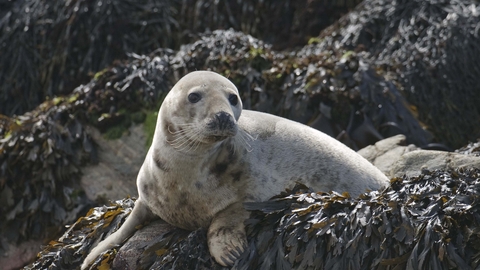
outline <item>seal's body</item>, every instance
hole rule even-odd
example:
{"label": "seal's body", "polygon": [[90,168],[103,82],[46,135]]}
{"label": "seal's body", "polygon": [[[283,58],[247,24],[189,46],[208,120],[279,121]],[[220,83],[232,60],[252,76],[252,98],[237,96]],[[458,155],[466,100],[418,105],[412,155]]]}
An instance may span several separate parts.
{"label": "seal's body", "polygon": [[160,109],[153,141],[137,179],[139,197],[131,214],[121,228],[102,242],[87,257],[81,268],[86,268],[101,252],[124,241],[134,231],[136,226],[153,217],[158,216],[173,225],[186,229],[208,228],[208,242],[211,255],[222,265],[231,265],[245,248],[246,240],[243,222],[248,216],[242,204],[249,201],[264,201],[299,182],[319,191],[349,192],[354,197],[368,190],[380,189],[388,184],[388,178],[365,159],[338,141],[319,131],[296,122],[268,114],[243,109],[235,86],[226,78],[213,72],[197,71],[184,76],[173,88],[165,99]]}

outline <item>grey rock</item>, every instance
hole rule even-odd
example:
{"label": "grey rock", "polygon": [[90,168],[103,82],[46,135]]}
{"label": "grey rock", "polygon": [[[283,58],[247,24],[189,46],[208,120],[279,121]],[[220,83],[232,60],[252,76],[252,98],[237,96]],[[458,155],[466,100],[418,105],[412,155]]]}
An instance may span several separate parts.
{"label": "grey rock", "polygon": [[390,172],[395,163],[405,154],[412,151],[419,149],[419,148],[412,144],[406,146],[406,137],[403,135],[396,135],[377,142],[373,145],[368,146],[358,151],[359,154],[368,160],[378,168],[389,177],[393,177]]}
{"label": "grey rock", "polygon": [[420,175],[423,170],[450,170],[464,168],[480,168],[480,157],[475,156],[443,151],[423,150],[413,145],[406,145],[406,139],[404,135],[398,135],[379,141],[374,145],[367,146],[357,152],[371,162],[390,178],[395,177],[401,177],[405,175],[410,177]]}
{"label": "grey rock", "polygon": [[138,196],[136,185],[136,180],[138,172],[143,162],[147,152],[146,141],[146,136],[142,125],[136,125],[129,128],[128,133],[123,135],[120,139],[112,140],[106,140],[103,136],[96,128],[88,127],[88,132],[99,146],[98,153],[99,163],[88,165],[82,169],[82,173],[81,184],[89,199],[94,200],[117,200],[130,196],[134,197]]}
{"label": "grey rock", "polygon": [[405,154],[400,157],[391,168],[389,174],[394,177],[399,177],[406,175],[410,177],[420,175],[423,169],[431,171],[436,170],[450,170],[464,168],[464,169],[473,168],[480,169],[480,157],[449,152],[429,150],[417,150],[406,154]]}
{"label": "grey rock", "polygon": [[0,254],[0,269],[6,270],[10,270],[19,269],[23,266],[32,261],[40,250],[45,241],[39,240],[30,240],[21,243],[17,245],[11,243],[7,252]]}
{"label": "grey rock", "polygon": [[151,264],[150,260],[153,261],[156,256],[156,253],[159,248],[155,246],[162,246],[162,240],[165,233],[172,231],[174,227],[162,220],[159,219],[137,231],[135,233],[118,251],[112,263],[112,270],[146,269],[145,261]]}

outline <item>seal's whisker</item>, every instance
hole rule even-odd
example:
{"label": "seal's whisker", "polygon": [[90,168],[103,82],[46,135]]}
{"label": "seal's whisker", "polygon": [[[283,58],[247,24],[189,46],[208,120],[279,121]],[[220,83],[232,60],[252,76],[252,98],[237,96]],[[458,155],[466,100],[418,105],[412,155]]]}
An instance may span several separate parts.
{"label": "seal's whisker", "polygon": [[175,134],[175,139],[167,142],[171,143],[175,143],[180,141],[184,139],[185,138],[191,137],[193,134],[197,133],[197,129],[191,128],[193,129],[187,130],[183,133]]}
{"label": "seal's whisker", "polygon": [[185,128],[179,131],[173,132],[172,135],[174,135],[175,139],[171,140],[171,142],[175,142],[181,140],[185,137],[191,137],[193,134],[198,133],[199,129],[200,131],[201,129],[194,125],[190,126],[192,127]]}
{"label": "seal's whisker", "polygon": [[192,136],[181,136],[171,141],[166,141],[171,145],[175,147],[180,147],[190,140],[190,137]]}
{"label": "seal's whisker", "polygon": [[182,123],[178,124],[175,125],[179,126],[195,126],[198,124],[194,123]]}
{"label": "seal's whisker", "polygon": [[188,124],[190,125],[185,125],[184,128],[181,129],[176,131],[172,131],[170,130],[170,126],[167,127],[168,132],[173,135],[178,134],[180,134],[192,129],[193,129],[197,126],[193,124]]}
{"label": "seal's whisker", "polygon": [[177,150],[182,151],[190,152],[190,151],[195,143],[199,140],[196,139],[200,136],[197,135],[200,133],[200,130],[196,130],[196,132],[194,132],[187,138],[186,139],[186,144],[184,143],[177,148]]}
{"label": "seal's whisker", "polygon": [[255,138],[247,132],[243,130],[240,129],[238,134],[240,135],[241,142],[242,144],[248,152],[249,152],[253,151],[253,147],[250,145],[249,141],[253,141],[257,139],[255,136]]}
{"label": "seal's whisker", "polygon": [[185,136],[180,138],[179,139],[179,140],[171,144],[174,148],[178,149],[182,149],[189,147],[189,146],[194,140],[189,136]]}
{"label": "seal's whisker", "polygon": [[173,144],[174,148],[175,148],[180,151],[183,151],[190,152],[194,146],[194,145],[198,145],[201,141],[199,139],[199,134],[201,134],[202,130],[200,129],[192,129],[188,136],[184,136],[181,138],[185,139],[178,144]]}
{"label": "seal's whisker", "polygon": [[233,155],[235,155],[237,151],[238,143],[236,143],[236,137],[233,141],[232,145],[231,143],[231,148],[233,152]]}
{"label": "seal's whisker", "polygon": [[191,137],[196,134],[195,130],[193,130],[188,133],[184,135],[180,135],[176,138],[173,140],[169,141],[167,140],[168,143],[172,146],[177,149],[182,147],[186,144],[188,145],[191,140],[192,140]]}
{"label": "seal's whisker", "polygon": [[253,141],[258,139],[258,134],[254,137],[246,131],[242,129],[240,129],[240,133],[243,135],[244,135],[249,139],[247,140]]}
{"label": "seal's whisker", "polygon": [[195,145],[193,151],[196,151],[197,150],[199,145],[200,145],[201,141],[200,140],[196,140]]}

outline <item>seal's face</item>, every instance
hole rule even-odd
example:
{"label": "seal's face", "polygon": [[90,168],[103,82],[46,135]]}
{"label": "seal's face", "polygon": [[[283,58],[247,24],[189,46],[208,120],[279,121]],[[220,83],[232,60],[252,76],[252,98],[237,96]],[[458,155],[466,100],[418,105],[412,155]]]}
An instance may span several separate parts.
{"label": "seal's face", "polygon": [[237,90],[234,84],[224,77],[216,73],[205,71],[199,71],[190,73],[184,77],[175,85],[167,96],[162,106],[161,110],[165,110],[169,113],[159,113],[165,118],[161,121],[165,122],[163,126],[169,144],[178,149],[184,149],[189,150],[197,148],[201,144],[212,144],[226,139],[235,136],[238,130],[237,121],[240,116],[242,109],[242,104]]}

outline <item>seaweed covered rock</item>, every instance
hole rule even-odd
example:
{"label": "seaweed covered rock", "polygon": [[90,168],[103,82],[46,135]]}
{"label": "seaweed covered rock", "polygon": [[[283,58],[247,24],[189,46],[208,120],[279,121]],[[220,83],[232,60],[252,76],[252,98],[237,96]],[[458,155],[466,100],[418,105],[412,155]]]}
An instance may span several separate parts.
{"label": "seaweed covered rock", "polygon": [[[43,103],[36,109],[21,116],[12,117],[0,116],[0,197],[2,203],[0,207],[0,249],[7,257],[0,258],[3,266],[6,260],[19,260],[10,256],[11,247],[26,241],[50,239],[60,232],[65,224],[70,223],[94,204],[88,199],[80,184],[81,168],[88,163],[93,164],[98,160],[97,146],[88,131],[88,125],[94,125],[108,132],[111,127],[117,128],[131,125],[134,121],[143,122],[141,108],[147,108],[148,104],[152,105],[170,88],[162,87],[165,83],[163,63],[162,57],[158,53],[156,58],[148,61],[141,57],[135,58],[130,69],[124,68],[125,73],[117,73],[115,68],[104,72],[88,84],[80,86],[71,95],[64,97],[58,97]],[[142,66],[142,62],[146,65],[141,73],[135,72],[135,66]],[[142,79],[147,80],[152,84],[137,85]],[[133,91],[124,91],[128,86],[135,87]],[[117,106],[123,107],[120,114]]]}
{"label": "seaweed covered rock", "polygon": [[[300,185],[265,202],[246,203],[245,207],[251,212],[251,217],[246,222],[249,248],[234,265],[233,269],[372,269],[376,268],[389,269],[474,269],[479,266],[478,258],[480,251],[478,244],[480,235],[477,229],[480,224],[479,212],[480,170],[455,170],[449,171],[424,171],[422,176],[395,178],[386,190],[366,193],[357,198],[350,198],[348,194],[326,193],[316,193]],[[124,270],[125,264],[116,264],[116,260],[137,262],[126,269],[171,269],[175,267],[185,269],[222,269],[208,254],[205,230],[198,230],[191,233],[171,227],[161,222],[154,222],[139,230],[135,235],[148,231],[150,226],[160,230],[150,230],[151,236],[143,235],[143,248],[132,255],[127,252],[111,250],[96,261],[98,266]],[[26,269],[75,269],[81,262],[93,242],[117,229],[121,222],[132,207],[131,199],[109,207],[97,208],[76,222],[63,237],[46,247],[36,262]]]}
{"label": "seaweed covered rock", "polygon": [[467,145],[456,150],[455,152],[463,154],[478,156],[480,156],[480,140],[477,140],[477,142],[472,142]]}
{"label": "seaweed covered rock", "polygon": [[48,97],[71,93],[74,88],[89,81],[94,73],[107,67],[116,59],[126,59],[126,54],[131,52],[144,53],[150,52],[157,48],[168,46],[171,41],[171,31],[175,26],[175,20],[172,16],[174,11],[169,8],[172,1],[137,0],[107,1],[103,0],[89,1],[84,0],[64,1],[37,0],[33,1],[17,0],[0,20],[0,43],[4,57],[0,58],[0,78],[2,78],[0,86],[0,113],[9,115],[21,114],[34,108]]}
{"label": "seaweed covered rock", "polygon": [[124,199],[110,206],[105,206],[92,209],[87,213],[87,216],[79,218],[74,224],[70,226],[63,236],[56,241],[51,241],[47,247],[39,254],[43,259],[36,262],[29,266],[24,269],[75,269],[79,267],[83,260],[81,254],[86,252],[88,248],[99,239],[102,235],[107,234],[114,228],[118,228],[123,222],[133,208],[134,204],[134,200],[130,199]]}
{"label": "seaweed covered rock", "polygon": [[[408,142],[424,147],[433,140],[424,130],[420,120],[434,133],[434,140],[455,148],[475,139],[479,132],[471,122],[478,119],[478,97],[474,88],[478,85],[475,65],[463,72],[463,67],[476,63],[478,37],[474,33],[479,7],[474,2],[448,1],[389,1],[367,0],[349,14],[302,49],[283,52],[271,51],[269,46],[247,46],[233,42],[234,34],[220,31],[200,36],[200,40],[181,49],[184,54],[176,57],[175,66],[185,71],[212,69],[243,82],[239,87],[244,88],[247,100],[254,109],[273,112],[311,125],[339,138],[352,147],[358,149],[382,138],[400,133],[407,134]],[[270,10],[283,14],[286,7],[297,7],[296,12],[284,18],[293,28],[301,26],[299,14],[321,12],[304,10],[286,0],[282,3],[267,1],[257,9],[249,0],[240,4],[235,1],[144,1],[140,3],[129,1],[73,1],[65,5],[59,2],[35,1],[37,7],[33,9],[29,1],[19,1],[5,5],[13,10],[4,14],[0,25],[2,45],[7,49],[3,67],[14,67],[1,70],[6,91],[1,91],[4,106],[9,114],[31,108],[47,96],[69,92],[80,82],[85,82],[96,72],[109,65],[115,59],[125,59],[128,52],[143,54],[180,39],[173,35],[172,29],[189,29],[198,25],[200,29],[215,29],[214,25],[238,25],[238,16],[253,16],[247,10],[255,10],[270,17]],[[241,24],[240,29],[265,35],[277,33],[259,25],[267,19],[257,15],[251,27]],[[339,4],[322,4],[316,1],[308,1],[320,11]],[[203,23],[198,16],[209,4],[213,7]],[[271,94],[270,89],[285,92],[285,98],[277,97]],[[18,45],[6,46],[18,38],[25,41]],[[248,82],[233,75],[248,76]],[[254,38],[250,45],[262,43]],[[240,60],[250,64],[238,66]],[[39,38],[30,39],[32,32]],[[233,6],[242,12],[232,12]],[[404,94],[412,104],[404,101]],[[250,102],[249,97],[260,100]],[[173,31],[183,36],[183,31]],[[180,23],[182,17],[188,22]]]}
{"label": "seaweed covered rock", "polygon": [[[53,200],[60,214],[71,201],[61,199],[63,189],[70,192],[72,185],[78,184],[80,168],[89,161],[97,161],[96,146],[86,131],[88,125],[92,125],[112,138],[117,138],[134,123],[143,123],[149,109],[157,110],[158,106],[175,81],[188,72],[198,69],[210,69],[229,77],[238,87],[246,108],[251,108],[276,114],[308,124],[333,136],[355,149],[360,148],[396,133],[404,133],[408,141],[421,145],[428,143],[429,137],[413,114],[393,83],[378,75],[372,67],[363,63],[362,57],[353,51],[342,49],[321,51],[313,44],[293,53],[273,51],[268,44],[243,33],[227,30],[204,34],[198,41],[184,46],[178,51],[159,49],[148,55],[129,54],[129,60],[115,62],[113,66],[96,73],[89,83],[79,86],[68,96],[54,98],[45,102],[32,112],[10,118],[3,115],[0,122],[0,160],[2,185],[0,191],[8,201],[2,205],[1,228],[15,228],[20,220],[27,219],[23,224],[25,236],[13,238],[13,242],[28,238],[38,225],[33,221],[47,219],[60,228],[67,220],[43,212],[37,204],[41,200]],[[12,190],[26,190],[9,196]],[[46,196],[46,192],[52,192],[52,197]],[[43,234],[45,226],[38,228]]]}
{"label": "seaweed covered rock", "polygon": [[1,0],[0,5],[0,44],[3,56],[0,60],[0,114],[22,114],[34,108],[49,97],[68,94],[81,83],[87,83],[96,72],[109,66],[113,61],[126,59],[126,53],[146,54],[158,48],[170,48],[175,49],[197,37],[198,33],[218,29],[234,28],[283,46],[303,45],[309,37],[317,35],[321,29],[329,25],[360,1],[284,0],[246,1],[228,0],[224,1],[208,0],[97,0],[93,1],[81,0],[68,1],[36,0],[25,0],[7,1]]}
{"label": "seaweed covered rock", "polygon": [[[64,224],[70,223],[92,206],[90,201],[86,198],[79,184],[80,168],[88,160],[95,160],[96,154],[94,143],[83,127],[80,120],[72,116],[73,110],[77,103],[75,97],[68,99],[59,98],[44,104],[41,108],[19,117],[11,118],[0,116],[0,212],[0,253],[10,255],[10,246],[28,240],[41,240],[52,237],[61,231]],[[2,265],[6,267],[5,256],[0,259]]]}
{"label": "seaweed covered rock", "polygon": [[381,74],[390,79],[400,89],[411,105],[412,109],[418,113],[418,117],[433,133],[438,140],[454,149],[462,146],[469,141],[474,141],[480,133],[480,125],[471,124],[480,122],[480,93],[478,89],[480,74],[479,62],[480,58],[480,37],[478,33],[478,22],[480,18],[480,8],[479,1],[471,0],[450,0],[446,1],[428,0],[397,0],[393,1],[373,0],[365,0],[350,13],[320,35],[322,42],[318,45],[321,50],[334,44],[364,53],[366,58]]}
{"label": "seaweed covered rock", "polygon": [[[75,47],[74,41],[66,47],[67,38],[63,34],[77,28],[69,23],[79,19],[100,18],[106,20],[109,16],[88,16],[89,12],[98,10],[106,13],[114,5],[133,2],[105,2],[103,6],[85,9],[97,1],[72,1],[65,7],[57,3],[51,5],[67,12],[55,15],[63,17],[63,26],[44,32],[21,20],[13,20],[14,13],[0,11],[3,17],[0,23],[2,29],[1,39],[14,34],[25,41],[15,52],[4,51],[12,57],[1,58],[10,69],[26,71],[31,59],[37,59],[41,63],[65,63],[57,67],[40,67],[41,72],[49,72],[30,82],[29,76],[36,76],[36,72],[16,73],[21,79],[0,75],[4,83],[13,83],[4,94],[13,89],[27,89],[27,85],[15,86],[20,83],[45,86],[38,78],[44,78],[57,87],[47,87],[52,94],[63,85],[59,69],[76,76],[75,67],[67,68],[69,64],[85,60],[88,66],[83,69],[86,73],[98,71],[89,82],[78,87],[67,96],[51,98],[30,113],[12,117],[0,116],[0,192],[2,200],[0,223],[2,233],[21,224],[20,233],[9,235],[8,243],[27,239],[33,235],[45,235],[45,228],[51,225],[58,229],[71,217],[63,212],[75,214],[71,209],[81,209],[86,196],[77,187],[81,167],[89,161],[95,162],[97,148],[85,126],[92,125],[115,139],[134,123],[143,122],[150,109],[155,110],[175,81],[188,72],[203,69],[216,71],[230,78],[238,87],[246,108],[269,112],[308,124],[338,139],[356,150],[384,138],[400,133],[406,135],[406,143],[429,147],[432,141],[442,142],[451,147],[473,141],[478,135],[478,125],[474,125],[478,111],[476,91],[472,91],[472,85],[478,85],[475,66],[467,72],[454,72],[461,69],[460,64],[475,63],[478,37],[472,34],[472,21],[477,17],[478,5],[471,2],[466,5],[459,1],[386,1],[368,0],[310,44],[300,49],[277,51],[269,44],[245,34],[231,30],[206,33],[178,50],[160,49],[148,54],[129,53],[127,60],[113,62],[110,67],[104,69],[88,64],[105,59],[97,55],[85,57],[75,53],[65,53],[66,49]],[[33,51],[21,46],[34,46],[29,37],[32,30],[50,42],[58,42],[62,57],[48,53],[29,56]],[[45,1],[39,1],[38,9],[28,9],[29,16],[37,16],[44,27],[51,27],[48,16],[43,16]],[[89,44],[106,37],[104,27],[113,21],[102,21]],[[19,12],[27,12],[26,1],[19,0],[5,5]],[[37,204],[41,201],[53,206],[43,209]],[[27,97],[36,91],[27,92],[14,97]],[[426,131],[421,121],[427,124],[434,137]],[[457,55],[466,61],[455,61],[450,57]],[[429,44],[436,50],[419,50]],[[411,40],[407,38],[405,29],[411,29]],[[154,9],[142,15],[156,16]],[[390,33],[383,40],[378,32]],[[394,14],[391,25],[387,14]],[[403,58],[405,52],[416,56]],[[71,62],[63,57],[77,57]],[[465,42],[454,42],[463,36]],[[400,14],[406,14],[408,19],[402,19]],[[424,106],[414,96],[428,104]],[[474,145],[466,151],[476,151]],[[47,50],[42,45],[35,49]],[[78,28],[75,35],[82,36]],[[5,102],[13,107],[14,102]],[[12,190],[23,192],[13,194]],[[23,59],[12,64],[15,59]]]}
{"label": "seaweed covered rock", "polygon": [[205,35],[198,41],[183,47],[172,59],[172,68],[186,72],[198,69],[209,69],[225,75],[236,84],[241,94],[245,108],[264,111],[308,124],[340,140],[356,150],[386,137],[400,133],[405,134],[409,142],[422,146],[428,144],[431,138],[411,112],[407,104],[393,83],[378,75],[372,67],[363,63],[362,57],[354,52],[343,48],[332,48],[320,50],[313,44],[289,53],[274,51],[269,45],[242,33],[231,31],[215,31],[211,34]]}

